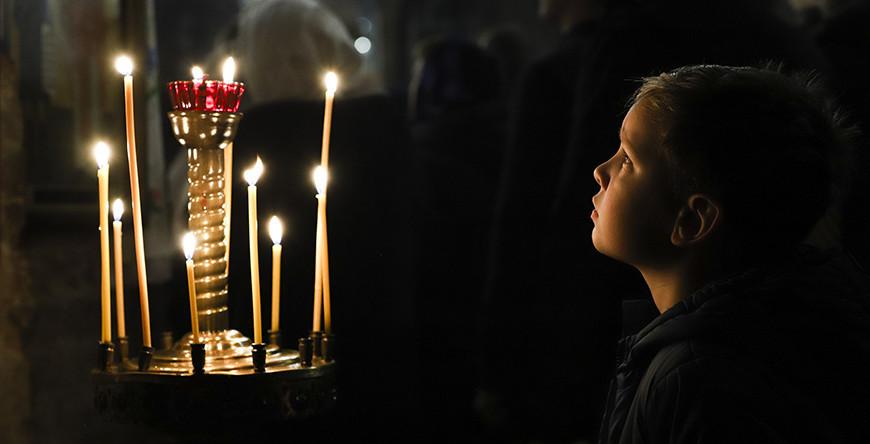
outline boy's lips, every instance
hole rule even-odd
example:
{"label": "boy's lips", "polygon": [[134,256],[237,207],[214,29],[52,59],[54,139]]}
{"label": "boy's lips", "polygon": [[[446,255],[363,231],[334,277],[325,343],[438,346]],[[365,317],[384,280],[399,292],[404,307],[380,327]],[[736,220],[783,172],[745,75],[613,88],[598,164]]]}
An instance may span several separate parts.
{"label": "boy's lips", "polygon": [[599,216],[597,210],[598,209],[593,209],[590,216],[593,221],[595,221],[597,220]]}

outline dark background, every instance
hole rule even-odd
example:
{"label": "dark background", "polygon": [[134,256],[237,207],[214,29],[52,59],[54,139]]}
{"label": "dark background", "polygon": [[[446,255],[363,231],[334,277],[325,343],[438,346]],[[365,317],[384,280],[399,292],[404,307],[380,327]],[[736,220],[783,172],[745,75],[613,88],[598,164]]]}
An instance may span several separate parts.
{"label": "dark background", "polygon": [[[170,139],[164,112],[170,108],[162,84],[188,76],[191,64],[204,64],[237,16],[241,6],[234,1],[112,0],[1,0],[0,5],[0,100],[2,116],[0,156],[0,443],[144,442],[152,432],[109,424],[95,414],[89,377],[99,332],[99,274],[96,186],[90,148],[96,138],[106,139],[114,148],[111,172],[112,196],[121,195],[129,203],[124,141],[122,81],[111,66],[115,54],[126,49],[138,60],[135,79],[137,131],[151,302],[152,334],[157,345],[162,331],[173,331],[176,339],[186,316],[185,293],[179,293],[177,278],[180,255],[177,239],[172,239],[172,194],[167,169],[181,149]],[[523,43],[520,62],[536,59],[558,45],[559,27],[538,19],[534,0],[323,0],[348,28],[352,37],[368,37],[373,47],[362,59],[381,92],[403,113],[406,107],[415,46],[427,37],[447,35],[474,43],[489,31],[510,27]],[[140,342],[135,266],[130,218],[126,216],[124,241],[127,324],[133,346]],[[829,10],[830,3],[819,0],[794,0],[789,17],[796,26],[805,26],[808,34]],[[493,111],[496,137],[506,137],[503,128],[510,108]],[[446,200],[469,191],[459,185],[431,191]],[[515,92],[508,84],[501,92],[504,104],[511,104]],[[399,115],[395,132],[405,134],[408,116]],[[438,340],[418,332],[422,345]],[[487,238],[488,230],[479,227],[478,238]],[[281,305],[293,306],[294,300],[285,298]],[[245,318],[236,327],[246,333]],[[482,166],[490,169],[497,177],[497,165]],[[414,132],[425,134],[428,129],[417,126]],[[432,252],[438,261],[452,260]],[[468,367],[453,371],[475,373]]]}

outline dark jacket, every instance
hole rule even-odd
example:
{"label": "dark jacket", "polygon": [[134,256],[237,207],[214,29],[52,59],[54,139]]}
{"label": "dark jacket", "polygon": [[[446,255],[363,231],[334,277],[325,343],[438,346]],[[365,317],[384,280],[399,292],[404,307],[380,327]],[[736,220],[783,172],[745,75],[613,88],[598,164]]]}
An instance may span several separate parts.
{"label": "dark jacket", "polygon": [[865,376],[870,374],[870,291],[868,277],[845,255],[806,250],[779,265],[751,271],[707,286],[663,313],[637,334],[623,339],[616,375],[611,383],[599,439],[601,443],[814,442],[870,442],[870,429],[866,425],[870,384]]}

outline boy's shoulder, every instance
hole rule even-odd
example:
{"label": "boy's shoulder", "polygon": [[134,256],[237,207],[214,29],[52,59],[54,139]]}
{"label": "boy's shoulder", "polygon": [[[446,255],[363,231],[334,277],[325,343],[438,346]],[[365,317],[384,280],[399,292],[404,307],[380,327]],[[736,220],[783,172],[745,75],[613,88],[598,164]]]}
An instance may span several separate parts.
{"label": "boy's shoulder", "polygon": [[[803,394],[779,380],[770,368],[748,356],[719,344],[694,338],[673,343],[659,350],[653,358],[640,381],[632,407],[631,420],[635,435],[656,442],[739,442],[753,436],[764,441],[794,442],[808,436],[815,436],[822,442],[831,435],[832,425],[826,423],[825,416],[806,402]],[[789,425],[797,420],[808,427]]]}

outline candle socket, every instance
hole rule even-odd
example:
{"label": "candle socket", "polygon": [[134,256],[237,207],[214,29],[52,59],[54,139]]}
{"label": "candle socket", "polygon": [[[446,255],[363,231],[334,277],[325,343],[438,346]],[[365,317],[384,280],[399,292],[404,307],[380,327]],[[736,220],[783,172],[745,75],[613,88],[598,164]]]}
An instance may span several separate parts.
{"label": "candle socket", "polygon": [[260,373],[265,372],[266,360],[266,344],[262,343],[258,343],[256,344],[252,344],[252,359],[253,363],[254,371]]}
{"label": "candle socket", "polygon": [[120,337],[116,338],[116,349],[118,350],[119,360],[122,363],[129,358],[129,343],[127,337]]}
{"label": "candle socket", "polygon": [[322,358],[322,339],[323,333],[320,331],[312,331],[309,336],[311,341],[312,347],[312,354],[314,358]]}
{"label": "candle socket", "polygon": [[97,368],[101,371],[108,371],[111,367],[113,363],[114,357],[114,347],[113,343],[109,342],[100,342],[98,345],[98,351]]}
{"label": "candle socket", "polygon": [[173,346],[174,341],[173,340],[173,331],[162,331],[160,338],[160,350],[170,350]]}
{"label": "candle socket", "polygon": [[190,350],[193,369],[193,374],[200,375],[205,373],[204,369],[206,356],[205,343],[190,343]]}
{"label": "candle socket", "polygon": [[281,344],[281,335],[280,330],[270,330],[268,331],[269,339],[269,344],[278,346],[280,350]]}
{"label": "candle socket", "polygon": [[147,371],[150,366],[153,355],[153,347],[143,346],[139,356],[138,365],[139,371]]}
{"label": "candle socket", "polygon": [[333,360],[335,356],[335,335],[329,333],[325,333],[322,335],[321,346],[321,351],[323,360],[329,362]]}
{"label": "candle socket", "polygon": [[298,339],[298,349],[300,362],[300,366],[305,367],[311,366],[312,360],[312,356],[311,337],[303,337]]}

